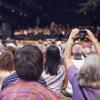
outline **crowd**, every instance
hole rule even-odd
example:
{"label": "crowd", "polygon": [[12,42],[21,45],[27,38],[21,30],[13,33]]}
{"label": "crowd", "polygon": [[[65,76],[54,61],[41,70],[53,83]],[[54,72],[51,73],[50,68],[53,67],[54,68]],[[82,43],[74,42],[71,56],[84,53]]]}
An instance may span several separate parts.
{"label": "crowd", "polygon": [[42,28],[35,28],[21,29],[17,31],[14,32],[14,35],[15,39],[27,39],[31,40],[29,39],[33,40],[37,40],[41,39],[42,40],[51,39],[55,39],[59,40],[60,38],[60,40],[64,38],[67,38],[70,32],[70,28],[69,27],[65,28],[64,26],[55,26],[52,28],[48,27]]}
{"label": "crowd", "polygon": [[[15,31],[14,33],[14,37],[15,39],[24,40],[39,40],[39,39],[43,40],[50,39],[54,39],[59,40],[68,39],[69,36],[72,29],[73,27],[74,29],[74,26],[72,27],[68,25],[67,26],[59,25],[53,25],[53,26],[41,28],[34,28],[20,29]],[[82,27],[86,28],[91,29],[96,37],[100,42],[100,26],[95,26],[97,27],[93,26],[87,26],[89,25],[85,26],[79,26],[77,27]]]}
{"label": "crowd", "polygon": [[[48,40],[44,41],[40,40],[30,44],[25,42],[24,43],[13,41],[8,40],[6,41],[0,41],[0,88],[1,86],[0,95],[0,100],[64,100],[63,96],[68,97],[68,96],[72,98],[72,100],[99,100],[100,98],[100,46],[98,41],[90,30],[86,29],[85,30],[87,33],[86,37],[82,37],[79,35],[80,31],[80,29],[76,28],[72,29],[69,35],[67,40],[62,41]],[[16,34],[19,35],[19,33]]]}

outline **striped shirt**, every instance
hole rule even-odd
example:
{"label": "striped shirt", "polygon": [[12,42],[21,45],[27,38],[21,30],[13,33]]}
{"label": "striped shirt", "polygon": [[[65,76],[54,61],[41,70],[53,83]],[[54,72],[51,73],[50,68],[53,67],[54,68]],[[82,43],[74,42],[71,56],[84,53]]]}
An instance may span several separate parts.
{"label": "striped shirt", "polygon": [[[13,73],[4,79],[2,84],[1,89],[5,88],[6,86],[17,80],[21,80],[20,79],[16,72]],[[47,85],[45,81],[41,76],[38,82],[44,86],[47,87]]]}
{"label": "striped shirt", "polygon": [[47,84],[47,87],[53,91],[59,96],[61,95],[61,88],[63,84],[65,77],[64,70],[65,70],[64,66],[61,65],[58,71],[58,75],[51,76],[50,74],[46,74],[45,71],[42,73],[42,76],[45,80]]}
{"label": "striped shirt", "polygon": [[0,94],[0,100],[60,100],[58,96],[50,90],[45,87],[43,87],[40,83],[31,81],[30,82],[28,81],[29,82],[26,81],[18,80],[14,82],[2,90]]}

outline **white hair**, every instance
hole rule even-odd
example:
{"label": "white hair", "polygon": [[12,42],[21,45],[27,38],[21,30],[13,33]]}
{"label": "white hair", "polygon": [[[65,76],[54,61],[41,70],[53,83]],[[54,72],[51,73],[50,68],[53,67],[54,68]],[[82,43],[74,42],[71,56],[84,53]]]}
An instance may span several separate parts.
{"label": "white hair", "polygon": [[75,55],[80,54],[80,56],[83,52],[83,48],[80,44],[76,44],[72,47],[72,51],[73,55]]}
{"label": "white hair", "polygon": [[79,84],[82,86],[90,87],[94,88],[98,88],[99,87],[100,89],[100,56],[95,54],[90,54],[92,55],[88,55],[85,60],[82,67],[80,69],[78,73]]}
{"label": "white hair", "polygon": [[83,54],[86,56],[90,54],[91,52],[90,48],[88,47],[87,47],[83,49]]}

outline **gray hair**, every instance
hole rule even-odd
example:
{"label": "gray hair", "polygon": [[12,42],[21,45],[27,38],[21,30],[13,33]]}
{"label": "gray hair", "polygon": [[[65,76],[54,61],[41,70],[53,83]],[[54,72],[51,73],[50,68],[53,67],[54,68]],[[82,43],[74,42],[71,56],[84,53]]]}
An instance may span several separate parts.
{"label": "gray hair", "polygon": [[90,54],[91,53],[91,49],[88,47],[87,47],[83,49],[83,54],[86,56]]}
{"label": "gray hair", "polygon": [[75,44],[72,48],[72,52],[74,59],[78,60],[82,60],[83,58],[82,59],[83,51],[83,47],[79,44]]}
{"label": "gray hair", "polygon": [[82,86],[94,88],[98,88],[99,87],[100,89],[100,56],[95,54],[90,54],[92,55],[87,56],[84,62],[82,67],[80,69],[78,73],[79,84]]}
{"label": "gray hair", "polygon": [[72,51],[73,55],[77,55],[78,54],[82,55],[83,51],[83,49],[81,45],[80,44],[76,44],[72,47]]}

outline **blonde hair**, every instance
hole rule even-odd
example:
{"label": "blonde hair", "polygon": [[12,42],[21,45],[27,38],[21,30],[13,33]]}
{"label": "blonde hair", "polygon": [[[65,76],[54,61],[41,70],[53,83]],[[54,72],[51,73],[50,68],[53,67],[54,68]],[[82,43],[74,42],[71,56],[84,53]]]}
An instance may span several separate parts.
{"label": "blonde hair", "polygon": [[82,86],[94,88],[98,88],[99,87],[100,89],[100,56],[95,54],[90,54],[92,55],[87,56],[84,62],[82,67],[80,69],[78,73],[79,84]]}

